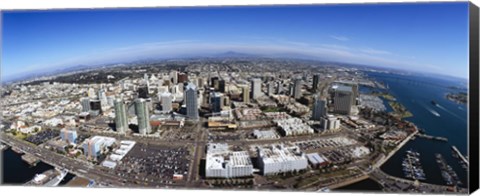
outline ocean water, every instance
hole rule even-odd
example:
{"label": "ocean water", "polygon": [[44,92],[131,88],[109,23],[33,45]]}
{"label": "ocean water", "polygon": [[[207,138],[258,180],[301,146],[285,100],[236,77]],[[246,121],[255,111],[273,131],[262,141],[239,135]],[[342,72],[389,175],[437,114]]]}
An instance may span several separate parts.
{"label": "ocean water", "polygon": [[[404,178],[401,163],[406,151],[411,149],[417,151],[421,154],[421,162],[427,178],[426,182],[437,184],[445,184],[441,176],[440,171],[435,158],[435,153],[441,153],[447,162],[456,172],[465,186],[467,185],[467,171],[461,167],[458,159],[453,157],[451,148],[454,144],[464,155],[467,155],[468,138],[467,127],[467,110],[465,105],[452,102],[444,97],[448,92],[461,91],[447,88],[451,86],[465,87],[463,81],[420,76],[408,76],[392,74],[378,73],[369,73],[368,75],[378,81],[384,82],[389,87],[388,91],[415,116],[406,119],[424,130],[429,135],[447,137],[449,142],[444,142],[419,138],[409,142],[393,156],[382,166],[382,170],[388,174]],[[432,104],[432,100],[438,103],[438,107]]]}

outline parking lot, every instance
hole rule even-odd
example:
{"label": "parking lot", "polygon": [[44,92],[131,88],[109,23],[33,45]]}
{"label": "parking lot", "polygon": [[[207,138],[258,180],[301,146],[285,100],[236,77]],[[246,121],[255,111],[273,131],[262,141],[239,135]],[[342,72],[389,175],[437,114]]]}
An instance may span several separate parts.
{"label": "parking lot", "polygon": [[137,143],[133,149],[122,159],[120,164],[116,168],[116,173],[121,173],[120,177],[132,179],[143,182],[147,182],[157,184],[175,184],[174,175],[184,177],[176,181],[176,182],[185,180],[188,174],[189,164],[191,158],[187,147],[174,147],[154,145],[141,143]]}
{"label": "parking lot", "polygon": [[38,133],[34,135],[28,136],[25,140],[36,145],[42,144],[43,143],[51,139],[56,137],[60,135],[59,131],[50,130],[47,130],[39,132]]}
{"label": "parking lot", "polygon": [[342,147],[356,144],[358,142],[354,140],[346,137],[332,137],[334,138],[330,138],[310,140],[295,142],[295,144],[299,146],[302,150],[306,151],[319,149],[334,148]]}

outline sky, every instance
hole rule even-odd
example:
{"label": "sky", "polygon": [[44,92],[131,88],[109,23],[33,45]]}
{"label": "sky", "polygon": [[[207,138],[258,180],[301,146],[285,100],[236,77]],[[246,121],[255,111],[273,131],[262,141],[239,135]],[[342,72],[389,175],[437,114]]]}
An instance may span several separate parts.
{"label": "sky", "polygon": [[183,56],[216,54],[231,51],[251,54],[279,56],[292,54],[311,57],[319,60],[343,62],[449,75],[464,78],[468,78],[468,2],[450,3],[382,4],[287,6],[158,8],[59,10],[2,11],[2,33],[1,74],[4,81],[26,73],[77,65],[91,65],[124,62],[149,58],[174,58]]}

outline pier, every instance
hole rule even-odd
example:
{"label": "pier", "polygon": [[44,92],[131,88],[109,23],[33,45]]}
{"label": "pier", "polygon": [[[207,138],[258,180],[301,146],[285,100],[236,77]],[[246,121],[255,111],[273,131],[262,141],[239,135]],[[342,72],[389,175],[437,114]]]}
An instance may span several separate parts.
{"label": "pier", "polygon": [[418,137],[421,138],[432,140],[435,140],[444,142],[448,142],[448,139],[444,137],[437,136],[433,136],[425,134],[417,134]]}
{"label": "pier", "polygon": [[454,153],[458,156],[460,160],[466,164],[468,167],[469,163],[468,160],[464,157],[462,153],[460,153],[460,151],[455,147],[457,146],[452,146],[452,149]]}
{"label": "pier", "polygon": [[40,161],[39,159],[32,155],[28,154],[25,154],[21,156],[21,159],[29,164],[29,165],[34,166]]}
{"label": "pier", "polygon": [[9,148],[10,147],[4,144],[0,144],[0,151],[3,151]]}

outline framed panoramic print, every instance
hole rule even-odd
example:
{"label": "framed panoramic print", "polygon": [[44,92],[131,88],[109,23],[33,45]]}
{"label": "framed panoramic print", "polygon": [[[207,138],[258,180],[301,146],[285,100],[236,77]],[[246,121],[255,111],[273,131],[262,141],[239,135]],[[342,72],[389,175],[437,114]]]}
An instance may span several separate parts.
{"label": "framed panoramic print", "polygon": [[1,10],[1,65],[0,112],[1,183],[6,186],[80,187],[217,190],[285,191],[296,192],[344,192],[456,194],[470,194],[478,188],[479,160],[478,146],[479,28],[479,8],[471,2],[449,2],[371,3],[273,5],[201,6],[122,8]]}

